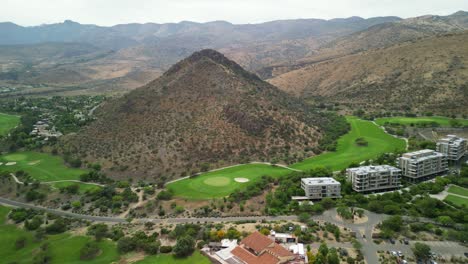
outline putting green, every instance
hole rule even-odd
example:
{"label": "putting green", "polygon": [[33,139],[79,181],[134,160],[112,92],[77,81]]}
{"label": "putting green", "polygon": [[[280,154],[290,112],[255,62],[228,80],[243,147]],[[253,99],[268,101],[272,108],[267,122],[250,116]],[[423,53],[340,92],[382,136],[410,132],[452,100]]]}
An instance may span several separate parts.
{"label": "putting green", "polygon": [[87,172],[86,170],[67,167],[60,156],[54,156],[46,153],[42,153],[29,151],[27,152],[20,152],[2,155],[0,157],[0,163],[17,162],[13,165],[8,166],[4,165],[0,165],[0,171],[16,172],[21,170],[27,172],[31,177],[40,181],[74,180],[79,180],[80,176],[81,175]]}
{"label": "putting green", "polygon": [[229,178],[225,177],[210,177],[212,178],[205,179],[204,182],[205,184],[213,186],[223,186],[230,185],[228,184],[232,181]]}
{"label": "putting green", "polygon": [[23,161],[27,159],[27,155],[23,154],[15,153],[17,154],[8,154],[4,156],[4,158],[6,161],[13,162]]}
{"label": "putting green", "polygon": [[[383,153],[405,150],[406,145],[405,141],[394,137],[386,133],[379,127],[372,122],[359,119],[355,117],[346,117],[351,126],[351,131],[338,139],[337,151],[325,153],[305,160],[290,166],[292,168],[305,171],[317,167],[327,167],[333,170],[340,170],[345,168],[354,162],[360,162],[365,160],[374,158]],[[175,196],[190,199],[207,199],[224,197],[230,194],[238,188],[248,186],[249,183],[236,182],[234,178],[245,178],[252,182],[258,181],[262,175],[268,175],[274,177],[278,177],[286,175],[293,171],[284,168],[261,164],[245,164],[237,166],[203,174],[196,177],[177,181],[166,186],[174,192]],[[230,179],[229,185],[221,186],[210,185],[211,181],[209,179],[214,178],[216,183],[218,177],[226,177]],[[354,141],[358,138],[363,138],[368,142],[368,146],[357,146]]]}
{"label": "putting green", "polygon": [[0,113],[0,136],[5,135],[7,135],[10,130],[14,128],[18,125],[20,121],[20,117],[15,115],[11,115]]}
{"label": "putting green", "polygon": [[460,124],[464,126],[468,126],[468,120],[466,119],[453,119],[446,117],[436,116],[432,116],[434,117],[395,117],[379,118],[374,121],[379,125],[383,125],[388,122],[389,123],[395,123],[404,125],[419,124],[425,124],[436,123],[444,127],[450,127],[451,125],[451,121],[456,121]]}

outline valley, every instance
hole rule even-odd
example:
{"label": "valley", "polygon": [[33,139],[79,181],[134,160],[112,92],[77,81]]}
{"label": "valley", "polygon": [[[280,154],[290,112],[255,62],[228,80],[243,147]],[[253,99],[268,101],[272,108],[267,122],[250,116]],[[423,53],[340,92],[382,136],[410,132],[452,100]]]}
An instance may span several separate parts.
{"label": "valley", "polygon": [[[0,21],[0,204],[0,263],[11,264],[200,264],[372,264],[467,263],[468,209],[468,12],[458,11],[412,17],[370,16],[361,7],[367,18],[355,17],[328,19],[288,19],[257,23],[237,24],[224,21],[161,23],[135,23],[106,26],[80,23],[69,20],[59,23],[25,26]],[[105,8],[112,10],[117,1]]]}

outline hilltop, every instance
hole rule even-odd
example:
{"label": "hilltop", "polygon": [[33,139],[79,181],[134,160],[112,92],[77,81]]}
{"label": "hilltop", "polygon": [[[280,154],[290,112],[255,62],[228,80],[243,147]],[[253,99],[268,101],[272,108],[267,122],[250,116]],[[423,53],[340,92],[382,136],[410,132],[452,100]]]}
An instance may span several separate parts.
{"label": "hilltop", "polygon": [[174,65],[159,78],[147,84],[105,104],[97,112],[97,120],[79,133],[65,140],[66,150],[81,156],[90,161],[102,163],[105,169],[113,171],[112,175],[129,176],[163,181],[207,168],[209,163],[214,167],[253,160],[290,159],[311,155],[319,151],[318,143],[324,136],[326,128],[332,121],[328,115],[314,112],[301,101],[290,96],[246,71],[237,64],[215,50],[204,50],[196,53]]}
{"label": "hilltop", "polygon": [[416,41],[407,42],[380,49],[372,50],[328,60],[303,67],[278,76],[270,80],[271,83],[288,92],[297,96],[308,98],[319,98],[323,100],[347,104],[355,109],[392,110],[400,111],[404,110],[436,112],[442,114],[467,114],[468,96],[468,70],[466,66],[468,62],[468,30],[464,32],[426,38]]}

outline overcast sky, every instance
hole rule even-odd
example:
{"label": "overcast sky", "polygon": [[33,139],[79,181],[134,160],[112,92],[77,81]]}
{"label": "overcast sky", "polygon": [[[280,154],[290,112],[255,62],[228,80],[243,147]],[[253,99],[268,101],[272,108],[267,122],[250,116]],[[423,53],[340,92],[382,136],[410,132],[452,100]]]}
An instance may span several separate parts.
{"label": "overcast sky", "polygon": [[216,20],[224,20],[234,23],[255,23],[281,19],[310,18],[321,18],[328,19],[355,16],[367,17],[384,16],[399,16],[405,18],[428,14],[447,15],[460,10],[468,11],[468,0],[319,0],[180,0],[0,0],[0,21],[9,21],[25,26],[54,23],[69,19],[85,24],[94,24],[106,26],[118,24],[136,22],[140,23],[151,22],[159,23],[178,22],[185,20],[200,22],[204,22]]}

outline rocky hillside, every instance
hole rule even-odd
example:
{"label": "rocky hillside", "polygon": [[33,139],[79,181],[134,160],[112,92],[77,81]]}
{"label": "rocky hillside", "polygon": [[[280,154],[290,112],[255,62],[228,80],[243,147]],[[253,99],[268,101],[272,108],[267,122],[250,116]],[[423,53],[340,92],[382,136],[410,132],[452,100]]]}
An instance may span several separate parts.
{"label": "rocky hillside", "polygon": [[325,100],[348,104],[356,108],[364,108],[381,109],[433,111],[444,114],[453,114],[468,113],[468,45],[468,31],[428,38],[396,45],[386,48],[368,51],[312,64],[275,77],[269,81],[283,90],[295,95],[308,98],[321,98]]}
{"label": "rocky hillside", "polygon": [[377,24],[366,29],[343,36],[342,36],[323,44],[315,50],[309,56],[305,56],[289,64],[279,64],[266,67],[257,71],[260,76],[264,79],[271,78],[292,70],[295,70],[305,66],[369,50],[389,47],[401,43],[418,41],[424,38],[438,36],[450,33],[459,33],[468,30],[468,12],[461,11],[448,16],[437,16],[429,15],[402,20]]}
{"label": "rocky hillside", "polygon": [[105,169],[113,171],[112,175],[130,176],[150,180],[166,180],[197,171],[209,164],[211,168],[251,160],[264,160],[277,158],[290,161],[305,155],[313,155],[319,140],[324,137],[324,128],[330,125],[331,120],[325,115],[311,111],[305,104],[265,82],[214,50],[203,50],[194,54],[174,65],[160,77],[146,85],[107,103],[97,111],[98,120],[76,135],[70,137],[65,140],[66,150],[85,159],[102,163]]}

